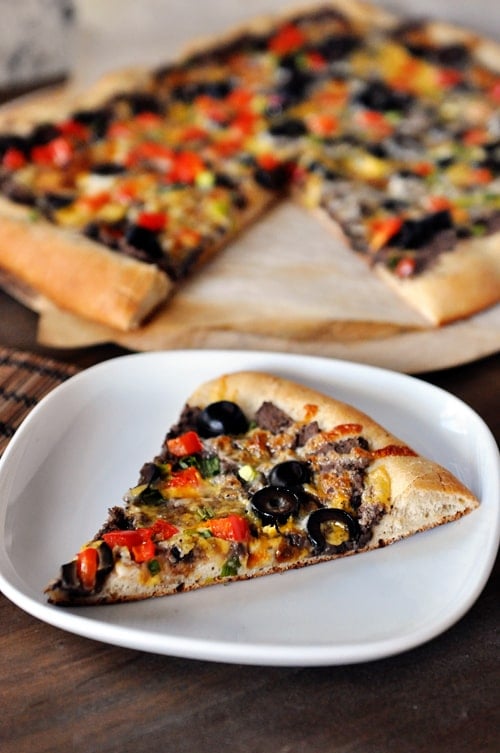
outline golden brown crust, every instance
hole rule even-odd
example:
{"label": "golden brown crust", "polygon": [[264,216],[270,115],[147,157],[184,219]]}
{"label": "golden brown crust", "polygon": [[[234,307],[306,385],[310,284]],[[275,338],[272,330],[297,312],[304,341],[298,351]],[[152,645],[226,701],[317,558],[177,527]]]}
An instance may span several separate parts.
{"label": "golden brown crust", "polygon": [[172,287],[166,275],[153,265],[148,265],[130,258],[120,256],[82,236],[65,231],[39,219],[30,223],[28,211],[6,212],[0,206],[0,268],[14,276],[63,309],[71,311],[93,321],[110,324],[120,330],[127,330],[135,327],[163,301]]}
{"label": "golden brown crust", "polygon": [[381,265],[377,270],[384,281],[411,305],[423,314],[434,324],[442,325],[470,316],[500,302],[500,232],[489,236],[462,242],[450,252],[441,254],[432,267],[422,274],[408,279],[400,279]]}

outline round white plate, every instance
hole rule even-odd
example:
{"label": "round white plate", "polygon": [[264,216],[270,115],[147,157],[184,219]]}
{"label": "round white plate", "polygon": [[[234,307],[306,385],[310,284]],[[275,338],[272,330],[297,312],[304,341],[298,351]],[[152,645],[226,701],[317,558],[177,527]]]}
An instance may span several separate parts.
{"label": "round white plate", "polygon": [[[447,629],[471,607],[486,583],[498,547],[500,466],[497,447],[486,425],[471,409],[450,394],[411,377],[363,365],[306,356],[234,351],[176,351],[132,355],[105,362],[77,375],[50,393],[29,415],[9,445],[0,464],[0,585],[5,595],[24,610],[51,625],[104,642],[140,650],[199,659],[265,665],[320,665],[354,663],[388,656],[419,645]],[[300,381],[360,407],[413,447],[447,467],[481,499],[481,508],[460,520],[377,551],[282,574],[137,603],[99,607],[62,608],[46,604],[43,587],[103,523],[109,506],[120,503],[123,493],[137,481],[139,469],[159,451],[166,429],[175,421],[187,396],[200,382],[226,372],[244,369],[269,371]]]}

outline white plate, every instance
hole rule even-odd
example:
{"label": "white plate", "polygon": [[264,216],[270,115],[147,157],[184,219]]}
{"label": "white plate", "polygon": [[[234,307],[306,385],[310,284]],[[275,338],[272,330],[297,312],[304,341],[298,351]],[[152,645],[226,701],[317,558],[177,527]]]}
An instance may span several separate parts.
{"label": "white plate", "polygon": [[[492,567],[499,540],[499,456],[494,439],[482,420],[460,400],[415,378],[362,365],[305,356],[233,351],[181,351],[132,355],[108,361],[83,372],[54,390],[32,411],[7,448],[0,465],[0,585],[6,596],[27,612],[48,623],[77,634],[133,649],[199,659],[265,665],[323,665],[359,662],[391,655],[421,644],[447,629],[471,607],[483,588]],[[158,452],[165,433],[192,389],[200,382],[224,372],[242,369],[270,371],[304,382],[361,408],[417,449],[449,468],[479,496],[482,506],[466,518],[377,551],[274,576],[138,603],[105,607],[58,608],[44,603],[43,588],[60,567],[102,525],[108,507],[120,501],[124,491],[136,481],[141,465]]]}

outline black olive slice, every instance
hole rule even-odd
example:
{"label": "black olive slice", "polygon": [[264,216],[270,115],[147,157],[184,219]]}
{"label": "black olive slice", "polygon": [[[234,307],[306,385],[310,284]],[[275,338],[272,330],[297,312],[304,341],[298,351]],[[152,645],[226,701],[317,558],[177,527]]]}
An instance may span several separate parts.
{"label": "black olive slice", "polygon": [[223,434],[232,435],[244,434],[249,429],[249,424],[247,419],[239,406],[233,402],[224,400],[209,404],[200,414],[197,420],[197,430],[201,437],[209,437],[218,436]]}
{"label": "black olive slice", "polygon": [[360,535],[360,529],[357,520],[351,515],[344,510],[339,508],[322,508],[312,512],[307,521],[307,530],[309,536],[317,550],[321,551],[327,548],[335,550],[336,547],[328,544],[322,529],[323,524],[331,521],[340,523],[346,526],[349,534],[349,540],[356,541]]}
{"label": "black olive slice", "polygon": [[272,486],[285,487],[294,487],[306,483],[310,478],[310,469],[307,463],[294,460],[280,462],[272,469],[269,475],[269,481]]}
{"label": "black olive slice", "polygon": [[299,498],[295,492],[283,486],[265,486],[254,494],[251,501],[252,505],[264,524],[268,524],[285,523],[291,515],[296,514],[300,503]]}

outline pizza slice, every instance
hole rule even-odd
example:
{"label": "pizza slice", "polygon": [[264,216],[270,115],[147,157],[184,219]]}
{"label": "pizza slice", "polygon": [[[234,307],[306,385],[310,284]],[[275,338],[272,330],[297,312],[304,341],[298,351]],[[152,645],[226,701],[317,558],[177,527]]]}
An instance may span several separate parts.
{"label": "pizza slice", "polygon": [[188,399],[176,424],[168,430],[159,455],[142,467],[137,484],[126,493],[124,505],[110,508],[108,519],[96,536],[82,547],[74,559],[62,566],[59,577],[45,589],[49,602],[60,605],[108,604],[179,593],[218,583],[257,577],[365,552],[456,519],[474,510],[480,504],[473,494],[445,469],[421,456],[359,410],[305,386],[274,375],[258,372],[229,373],[200,386]]}

